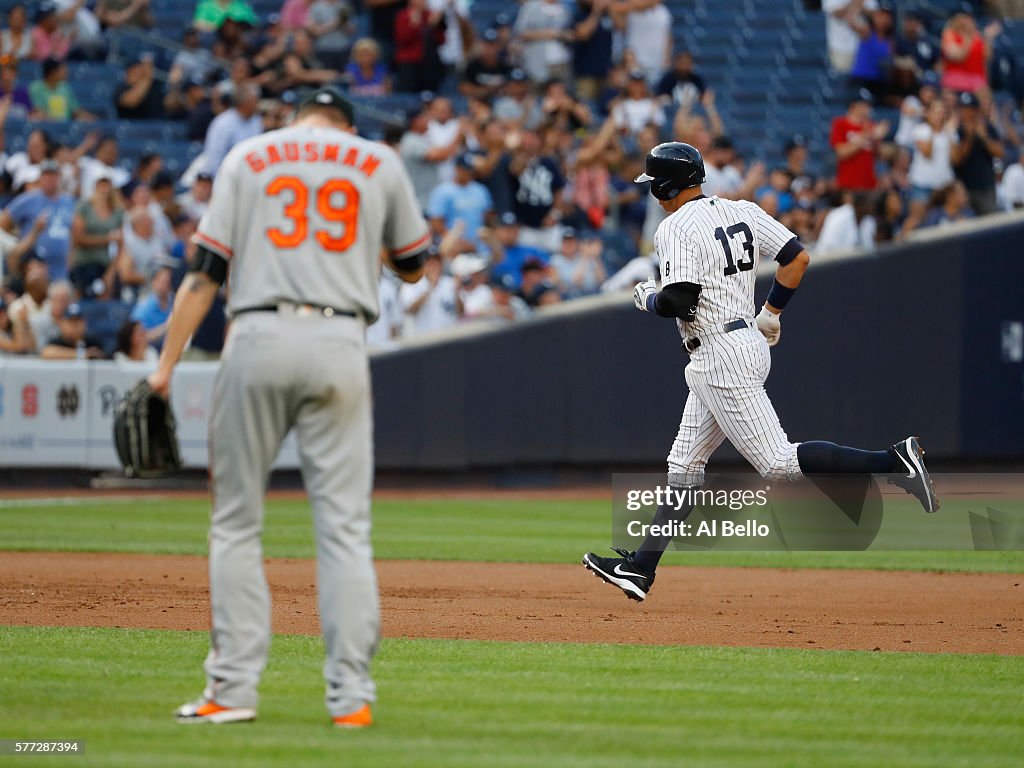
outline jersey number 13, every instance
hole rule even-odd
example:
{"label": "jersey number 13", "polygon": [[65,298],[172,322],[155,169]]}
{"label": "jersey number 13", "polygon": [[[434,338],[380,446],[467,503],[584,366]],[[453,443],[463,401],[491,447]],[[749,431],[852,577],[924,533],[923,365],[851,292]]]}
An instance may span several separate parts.
{"label": "jersey number 13", "polygon": [[[315,211],[326,221],[340,225],[340,234],[327,229],[318,229],[313,233],[320,246],[329,251],[338,252],[347,250],[357,239],[359,191],[349,180],[333,179],[324,183],[315,193]],[[265,190],[266,196],[275,197],[283,193],[290,193],[291,201],[285,204],[283,213],[290,223],[289,229],[274,227],[266,229],[267,238],[278,248],[291,249],[298,247],[306,241],[309,234],[310,191],[304,181],[297,176],[277,176],[269,182]]]}
{"label": "jersey number 13", "polygon": [[[746,223],[741,222],[725,228],[719,227],[715,230],[714,235],[723,248],[726,260],[726,266],[724,272],[725,276],[733,275],[740,271],[750,271],[754,265],[754,249],[752,232]],[[738,234],[743,234],[742,248],[743,254],[739,260],[735,261],[730,241]]]}

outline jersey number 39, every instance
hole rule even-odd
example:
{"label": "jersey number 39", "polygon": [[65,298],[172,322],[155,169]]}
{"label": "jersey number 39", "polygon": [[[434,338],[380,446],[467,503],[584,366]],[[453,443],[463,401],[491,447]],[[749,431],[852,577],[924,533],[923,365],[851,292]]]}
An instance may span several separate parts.
{"label": "jersey number 39", "polygon": [[[315,193],[316,212],[326,221],[340,225],[340,234],[327,229],[317,229],[314,233],[316,240],[323,249],[338,252],[347,250],[357,239],[359,191],[349,180],[333,179],[324,183]],[[292,200],[284,205],[284,214],[290,222],[290,228],[286,230],[278,227],[271,227],[266,230],[267,238],[278,248],[293,249],[306,242],[310,230],[309,217],[310,190],[302,179],[295,176],[277,176],[269,182],[265,190],[266,196],[273,197],[289,192]]]}
{"label": "jersey number 39", "polygon": [[[733,275],[740,271],[750,271],[754,265],[754,249],[752,232],[746,223],[741,222],[726,228],[718,227],[715,231],[714,236],[722,245],[726,259],[725,276]],[[737,261],[735,261],[730,241],[738,234],[742,234],[743,238],[742,246],[743,256]]]}

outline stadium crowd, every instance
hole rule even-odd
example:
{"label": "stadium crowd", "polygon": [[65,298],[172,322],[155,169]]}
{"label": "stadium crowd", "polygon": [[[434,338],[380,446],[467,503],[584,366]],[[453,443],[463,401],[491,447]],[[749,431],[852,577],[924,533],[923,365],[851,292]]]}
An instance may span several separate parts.
{"label": "stadium crowd", "polygon": [[[145,52],[127,59],[111,107],[121,121],[179,120],[200,151],[183,175],[171,174],[157,152],[122,158],[117,132],[91,132],[76,146],[63,145],[30,121],[23,151],[0,153],[0,276],[0,354],[37,354],[45,358],[153,359],[221,161],[235,143],[285,123],[301,91],[326,83],[341,83],[355,99],[414,93],[413,107],[380,136],[402,156],[436,238],[421,283],[405,287],[385,277],[381,286],[381,320],[368,331],[375,346],[474,319],[515,320],[549,304],[631,285],[651,272],[650,241],[663,212],[634,181],[648,149],[667,138],[688,141],[704,153],[707,170],[706,194],[756,201],[820,254],[899,240],[914,230],[1024,206],[1019,93],[995,52],[1003,17],[1022,11],[1012,0],[988,4],[989,21],[979,28],[978,15],[957,11],[941,27],[929,17],[867,0],[823,0],[828,64],[849,88],[849,106],[831,124],[832,158],[810,158],[805,138],[795,134],[783,146],[784,163],[771,166],[739,152],[716,106],[716,88],[680,40],[672,40],[672,14],[660,0],[524,0],[482,27],[471,22],[468,0],[286,0],[277,13],[261,18],[246,0],[201,0],[166,72]],[[68,80],[69,66],[106,56],[108,29],[155,27],[149,0],[46,0],[31,6],[14,3],[0,25],[0,119],[92,122]],[[221,299],[192,343],[192,359],[217,357],[227,324]],[[898,109],[898,121],[874,120],[874,109]],[[38,61],[37,77],[25,82],[23,61]]]}

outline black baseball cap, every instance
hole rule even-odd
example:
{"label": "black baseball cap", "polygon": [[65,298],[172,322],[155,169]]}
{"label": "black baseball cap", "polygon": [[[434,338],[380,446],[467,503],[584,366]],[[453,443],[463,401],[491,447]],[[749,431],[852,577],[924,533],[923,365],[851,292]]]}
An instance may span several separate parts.
{"label": "black baseball cap", "polygon": [[785,145],[784,149],[784,153],[788,155],[793,150],[796,148],[806,148],[807,144],[805,138],[801,135],[797,134],[790,138]]}
{"label": "black baseball cap", "polygon": [[509,80],[513,82],[526,82],[528,78],[523,70],[518,68],[516,68],[511,71],[509,76]]}
{"label": "black baseball cap", "polygon": [[734,149],[734,144],[731,138],[725,135],[715,136],[712,142],[712,149]]}
{"label": "black baseball cap", "polygon": [[860,88],[850,99],[849,104],[851,105],[862,102],[871,105],[874,103],[874,99],[870,91],[865,88]]}
{"label": "black baseball cap", "polygon": [[499,225],[504,226],[514,226],[518,224],[517,218],[514,212],[508,211],[502,213],[499,219]]}
{"label": "black baseball cap", "polygon": [[314,106],[334,109],[343,115],[350,126],[355,124],[354,106],[335,86],[325,86],[303,97],[299,103],[299,109],[309,106]]}
{"label": "black baseball cap", "polygon": [[492,28],[487,28],[484,32],[482,36],[483,41],[488,42],[497,42],[499,38],[498,31]]}
{"label": "black baseball cap", "polygon": [[69,304],[65,312],[64,319],[68,319],[71,320],[84,318],[84,313],[81,304],[76,302]]}
{"label": "black baseball cap", "polygon": [[959,95],[958,101],[959,107],[972,108],[979,108],[980,103],[976,95],[970,92],[964,92]]}

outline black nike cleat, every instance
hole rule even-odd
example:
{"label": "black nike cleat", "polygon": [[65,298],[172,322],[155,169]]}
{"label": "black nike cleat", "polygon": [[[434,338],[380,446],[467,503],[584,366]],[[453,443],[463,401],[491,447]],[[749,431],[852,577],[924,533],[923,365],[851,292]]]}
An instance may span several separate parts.
{"label": "black nike cleat", "polygon": [[612,548],[621,557],[602,557],[592,553],[585,554],[582,559],[583,565],[604,581],[621,589],[628,598],[639,602],[644,600],[654,582],[655,576],[654,572],[649,573],[637,566],[633,558],[634,552],[630,552],[624,549]]}
{"label": "black nike cleat", "polygon": [[888,476],[888,483],[901,488],[918,499],[927,513],[933,513],[937,511],[940,505],[936,495],[934,485],[924,463],[924,452],[921,448],[916,437],[912,436],[893,445],[891,449],[896,455],[901,465],[901,472]]}

